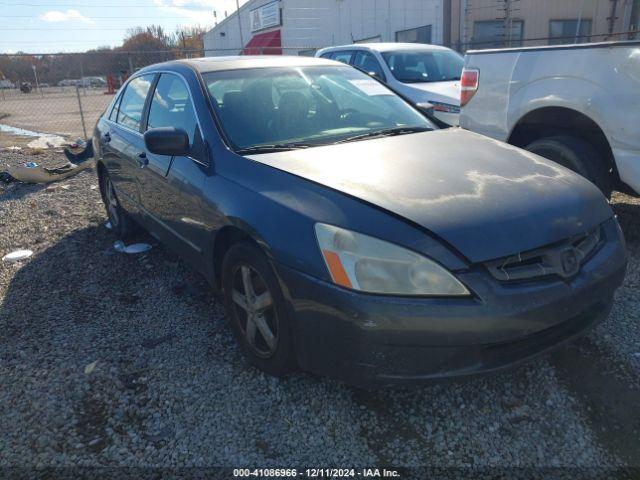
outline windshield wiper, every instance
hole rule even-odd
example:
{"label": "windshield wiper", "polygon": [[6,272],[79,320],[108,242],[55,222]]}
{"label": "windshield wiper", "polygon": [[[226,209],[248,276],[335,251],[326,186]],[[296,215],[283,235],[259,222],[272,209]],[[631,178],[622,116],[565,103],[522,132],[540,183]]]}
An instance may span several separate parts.
{"label": "windshield wiper", "polygon": [[368,138],[387,137],[429,131],[433,130],[428,127],[395,127],[386,129],[367,132],[342,139],[333,143],[337,144],[350,142]]}
{"label": "windshield wiper", "polygon": [[318,146],[316,145],[305,143],[289,143],[285,144],[277,144],[257,145],[243,148],[236,150],[236,153],[241,154],[254,154],[271,153],[287,151],[298,149],[311,148],[309,147]]}

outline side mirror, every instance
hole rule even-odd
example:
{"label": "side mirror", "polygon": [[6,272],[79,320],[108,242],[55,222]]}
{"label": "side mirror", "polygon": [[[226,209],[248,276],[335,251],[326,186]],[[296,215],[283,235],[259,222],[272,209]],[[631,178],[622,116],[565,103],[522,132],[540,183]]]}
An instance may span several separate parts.
{"label": "side mirror", "polygon": [[433,117],[435,112],[433,104],[426,102],[420,102],[415,104],[415,107],[424,114],[429,117]]}
{"label": "side mirror", "polygon": [[144,139],[145,145],[148,151],[154,154],[170,156],[184,156],[190,154],[189,138],[187,133],[182,129],[171,127],[164,127],[160,128],[153,128],[144,133]]}

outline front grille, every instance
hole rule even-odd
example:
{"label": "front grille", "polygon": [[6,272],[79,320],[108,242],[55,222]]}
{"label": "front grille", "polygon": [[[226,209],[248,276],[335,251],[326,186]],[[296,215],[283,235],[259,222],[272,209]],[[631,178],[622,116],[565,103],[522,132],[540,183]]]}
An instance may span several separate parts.
{"label": "front grille", "polygon": [[484,264],[492,276],[500,281],[507,282],[525,280],[554,275],[564,278],[570,278],[576,275],[582,266],[600,248],[603,238],[602,229],[599,227],[592,231],[549,246],[490,261]]}

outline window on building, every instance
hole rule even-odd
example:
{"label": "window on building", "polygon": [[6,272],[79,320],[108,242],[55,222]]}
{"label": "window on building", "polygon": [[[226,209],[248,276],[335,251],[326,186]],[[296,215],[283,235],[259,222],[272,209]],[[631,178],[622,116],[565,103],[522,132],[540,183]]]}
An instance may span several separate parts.
{"label": "window on building", "polygon": [[577,20],[551,20],[549,26],[549,45],[583,43],[588,41],[591,33],[592,21],[589,19],[583,19],[579,21]]}
{"label": "window on building", "polygon": [[396,39],[396,42],[413,43],[431,43],[432,33],[432,27],[433,26],[429,25],[419,27],[400,31],[397,31],[395,35]]}
{"label": "window on building", "polygon": [[520,20],[509,21],[510,29],[506,26],[504,21],[478,21],[474,22],[473,42],[473,47],[484,49],[489,48],[518,47],[522,46],[523,34],[523,22]]}
{"label": "window on building", "polygon": [[363,70],[368,73],[373,72],[377,78],[383,81],[386,81],[385,75],[379,62],[370,52],[362,51],[357,51],[353,61],[353,65]]}
{"label": "window on building", "polygon": [[146,98],[152,83],[154,75],[145,75],[133,79],[127,86],[120,103],[117,115],[117,123],[134,130],[139,130],[143,111]]}

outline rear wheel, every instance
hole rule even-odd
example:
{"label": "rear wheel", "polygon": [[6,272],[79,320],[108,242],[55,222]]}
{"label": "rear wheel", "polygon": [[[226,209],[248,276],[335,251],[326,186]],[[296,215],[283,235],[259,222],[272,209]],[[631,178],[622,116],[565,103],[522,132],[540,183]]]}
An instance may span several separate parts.
{"label": "rear wheel", "polygon": [[255,246],[246,241],[232,246],[225,255],[222,267],[222,284],[226,308],[233,331],[245,355],[251,364],[272,375],[280,376],[295,370],[295,358],[292,340],[291,325],[284,298],[275,274],[264,254]]}
{"label": "rear wheel", "polygon": [[135,225],[133,221],[121,205],[118,199],[114,185],[107,172],[103,169],[100,176],[100,187],[102,197],[113,232],[120,238],[124,239],[132,235],[135,230]]}
{"label": "rear wheel", "polygon": [[606,197],[610,197],[612,191],[611,174],[607,166],[607,162],[593,146],[581,138],[561,135],[557,136],[541,138],[529,144],[525,149],[551,160],[582,175],[596,185]]}

